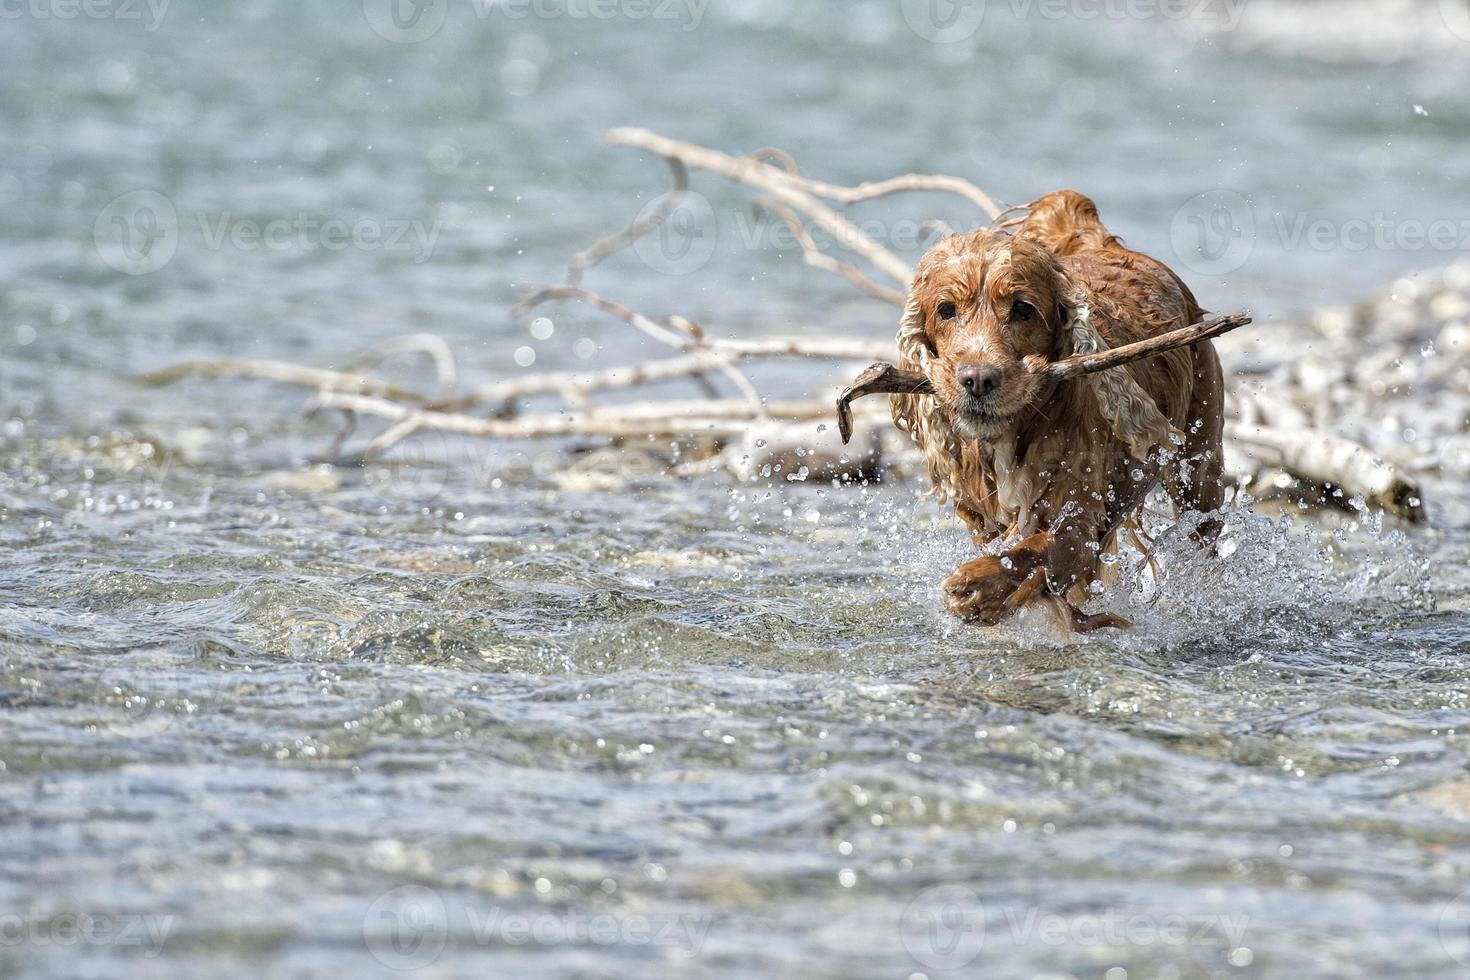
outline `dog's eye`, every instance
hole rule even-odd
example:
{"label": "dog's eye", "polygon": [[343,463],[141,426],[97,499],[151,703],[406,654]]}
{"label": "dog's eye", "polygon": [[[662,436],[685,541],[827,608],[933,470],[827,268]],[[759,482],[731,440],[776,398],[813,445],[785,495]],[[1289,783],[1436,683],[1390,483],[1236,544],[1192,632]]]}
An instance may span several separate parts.
{"label": "dog's eye", "polygon": [[1036,316],[1037,312],[1036,308],[1028,302],[1022,300],[1018,300],[1013,303],[1011,314],[1012,320],[1023,322],[1031,320]]}
{"label": "dog's eye", "polygon": [[957,314],[957,308],[955,304],[951,302],[942,302],[937,308],[937,315],[942,320],[948,320],[954,318]]}

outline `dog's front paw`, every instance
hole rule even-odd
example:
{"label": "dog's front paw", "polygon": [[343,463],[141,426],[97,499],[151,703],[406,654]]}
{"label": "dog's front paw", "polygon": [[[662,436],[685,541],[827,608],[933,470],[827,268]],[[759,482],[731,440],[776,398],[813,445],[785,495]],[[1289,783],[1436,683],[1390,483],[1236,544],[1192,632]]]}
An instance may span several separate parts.
{"label": "dog's front paw", "polygon": [[943,582],[948,612],[967,621],[993,625],[1035,596],[1045,582],[1046,576],[1044,567],[1028,557],[1009,554],[1001,557],[989,556],[966,562]]}

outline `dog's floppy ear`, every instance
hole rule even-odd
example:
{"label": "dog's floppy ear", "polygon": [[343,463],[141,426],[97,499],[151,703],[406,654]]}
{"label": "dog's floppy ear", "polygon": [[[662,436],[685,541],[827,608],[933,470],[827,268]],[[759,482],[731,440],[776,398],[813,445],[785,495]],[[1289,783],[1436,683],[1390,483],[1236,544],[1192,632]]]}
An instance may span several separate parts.
{"label": "dog's floppy ear", "polygon": [[[1146,461],[1155,446],[1170,454],[1183,442],[1182,434],[1175,429],[1150,395],[1139,385],[1125,365],[1086,375],[1085,383],[1089,385],[1103,416],[1114,432],[1127,445],[1131,456]],[[1074,284],[1063,275],[1062,294],[1063,314],[1066,318],[1064,343],[1069,342],[1072,350],[1063,352],[1065,356],[1098,353],[1111,347],[1092,324],[1087,291],[1082,287]]]}
{"label": "dog's floppy ear", "polygon": [[[931,491],[941,504],[960,497],[961,445],[951,423],[933,396],[891,395],[890,400],[892,417],[898,427],[908,432],[921,451],[932,483]],[[916,288],[910,288],[897,337],[901,368],[929,375],[931,356]]]}

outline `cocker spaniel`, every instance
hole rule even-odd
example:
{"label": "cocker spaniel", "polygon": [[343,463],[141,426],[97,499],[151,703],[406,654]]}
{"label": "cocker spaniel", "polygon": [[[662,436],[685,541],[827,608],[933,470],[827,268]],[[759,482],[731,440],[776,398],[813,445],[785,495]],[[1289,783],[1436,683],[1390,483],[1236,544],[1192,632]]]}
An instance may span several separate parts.
{"label": "cocker spaniel", "polygon": [[[1115,615],[1082,611],[1122,530],[1137,532],[1143,500],[1160,479],[1178,510],[1215,511],[1222,503],[1223,382],[1220,361],[1208,339],[1120,366],[1059,381],[1040,368],[1059,359],[1107,350],[1198,323],[1204,315],[1187,286],[1163,263],[1126,247],[1102,225],[1093,201],[1074,191],[1059,191],[1041,198],[1003,228],[956,235],[938,242],[924,255],[913,279],[898,334],[901,368],[924,375],[933,394],[891,395],[892,419],[917,442],[939,501],[952,501],[979,544],[1000,550],[965,563],[943,582],[949,611],[967,621],[992,624],[1028,603],[1046,603],[1066,627],[1079,631],[1130,625]],[[1196,533],[1207,537],[1217,525],[1207,521]]]}

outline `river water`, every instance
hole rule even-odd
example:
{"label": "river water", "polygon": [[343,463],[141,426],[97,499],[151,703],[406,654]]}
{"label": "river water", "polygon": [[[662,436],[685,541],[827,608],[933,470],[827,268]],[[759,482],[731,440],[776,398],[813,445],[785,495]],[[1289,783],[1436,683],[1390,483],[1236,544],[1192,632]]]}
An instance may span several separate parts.
{"label": "river water", "polygon": [[[656,343],[577,307],[548,307],[537,327],[508,313],[521,284],[560,280],[568,255],[633,218],[667,183],[660,163],[599,142],[605,127],[634,124],[735,152],[780,145],[811,175],[847,183],[918,169],[967,175],[1008,203],[1066,185],[1091,193],[1116,231],[1179,268],[1214,310],[1254,309],[1260,323],[1226,345],[1227,367],[1272,360],[1272,319],[1367,297],[1384,284],[1463,257],[1470,199],[1470,38],[1453,3],[1199,3],[1190,22],[1135,16],[1128,4],[993,4],[945,28],[921,3],[439,3],[417,12],[374,2],[27,3],[0,9],[0,540],[0,970],[19,976],[312,976],[330,973],[468,976],[1455,976],[1470,968],[1470,631],[1464,496],[1444,485],[1424,529],[1354,515],[1232,511],[1220,561],[1165,535],[1157,577],[1130,570],[1107,598],[1137,629],[1067,641],[1029,618],[996,630],[963,629],[943,615],[936,584],[969,548],[956,522],[901,481],[866,487],[565,468],[559,447],[474,445],[423,437],[367,469],[313,464],[338,420],[301,417],[301,390],[232,380],[143,389],[134,374],[193,357],[266,357],[329,367],[395,333],[438,332],[458,353],[461,383],[662,356]],[[695,175],[713,217],[693,255],[630,250],[588,274],[587,284],[653,314],[679,312],[728,337],[803,331],[891,337],[892,312],[782,250],[739,192]],[[906,219],[981,220],[961,202],[919,196],[862,210],[910,258]],[[819,391],[838,367],[767,367],[756,380],[784,397]],[[418,359],[397,356],[382,371],[403,384],[433,383]]]}

